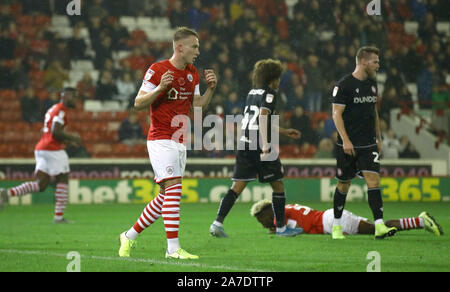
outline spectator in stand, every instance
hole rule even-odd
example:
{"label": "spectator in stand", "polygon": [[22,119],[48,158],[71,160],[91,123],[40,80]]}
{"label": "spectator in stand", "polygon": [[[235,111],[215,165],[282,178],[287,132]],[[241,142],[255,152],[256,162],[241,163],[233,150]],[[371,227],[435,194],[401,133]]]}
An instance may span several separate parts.
{"label": "spectator in stand", "polygon": [[5,27],[11,22],[15,21],[13,17],[11,15],[11,10],[9,5],[4,5],[0,6],[0,27]]}
{"label": "spectator in stand", "polygon": [[185,12],[184,9],[182,0],[174,0],[173,3],[173,8],[170,10],[169,15],[171,26],[173,28],[179,27],[188,25],[187,24],[187,17]]}
{"label": "spectator in stand", "polygon": [[114,20],[108,30],[108,34],[111,36],[112,40],[112,49],[115,51],[127,50],[129,49],[127,45],[127,40],[129,37],[129,33],[126,27],[122,26],[118,20],[115,21]]}
{"label": "spectator in stand", "polygon": [[64,86],[64,82],[69,80],[69,75],[68,71],[63,68],[61,63],[60,61],[55,59],[51,61],[48,67],[45,71],[44,76],[44,81],[45,87],[49,90],[61,90]]}
{"label": "spectator in stand", "polygon": [[404,135],[400,139],[400,149],[399,158],[420,158],[420,154],[418,152],[415,148],[413,144],[410,142],[408,137]]}
{"label": "spectator in stand", "polygon": [[304,109],[308,107],[307,101],[304,95],[304,87],[298,83],[297,87],[296,85],[293,92],[294,94],[295,95],[287,97],[286,110],[290,111],[294,111],[297,107],[302,107],[302,109]]}
{"label": "spectator in stand", "polygon": [[434,16],[431,12],[427,12],[425,16],[424,20],[419,22],[418,34],[420,38],[424,43],[428,45],[431,41],[431,37],[434,35],[438,34],[436,27],[436,23],[434,17]]}
{"label": "spectator in stand", "polygon": [[74,60],[85,59],[86,57],[86,53],[87,45],[85,41],[82,37],[81,34],[81,30],[80,26],[75,26],[73,30],[73,36],[69,39],[67,43],[71,58]]}
{"label": "spectator in stand", "polygon": [[42,101],[41,113],[41,117],[42,119],[44,118],[47,111],[47,110],[60,101],[59,93],[55,91],[50,91],[48,97]]}
{"label": "spectator in stand", "polygon": [[49,49],[49,62],[51,62],[55,60],[59,61],[61,65],[64,70],[70,70],[71,63],[71,53],[70,49],[67,44],[67,41],[66,41],[62,39],[57,39],[52,42],[51,43]]}
{"label": "spectator in stand", "polygon": [[384,158],[391,159],[395,159],[399,158],[399,155],[401,147],[400,143],[392,129],[389,129],[383,137],[382,146],[383,144],[382,149],[381,156]]}
{"label": "spectator in stand", "polygon": [[396,91],[395,87],[386,87],[383,92],[382,95],[381,103],[379,111],[379,117],[385,120],[388,121],[390,120],[390,113],[392,109],[397,108],[400,106],[399,104],[397,91]]}
{"label": "spectator in stand", "polygon": [[22,114],[22,119],[27,122],[32,123],[40,121],[42,121],[40,107],[41,109],[41,104],[39,99],[35,94],[34,90],[32,87],[28,87],[25,91],[23,96],[22,96],[20,101]]}
{"label": "spectator in stand", "polygon": [[321,68],[319,68],[319,60],[317,56],[313,54],[308,56],[308,62],[305,66],[305,71],[307,82],[305,89],[305,96],[307,100],[308,104],[308,112],[313,113],[321,110],[322,102],[322,84],[323,76],[322,78]]}
{"label": "spectator in stand", "polygon": [[6,89],[11,88],[14,81],[11,71],[5,60],[0,59],[0,89]]}
{"label": "spectator in stand", "polygon": [[145,144],[146,141],[142,127],[139,123],[137,115],[134,111],[130,111],[127,119],[122,122],[118,131],[119,141],[126,144],[130,145],[141,144]]}
{"label": "spectator in stand", "polygon": [[132,80],[130,73],[124,73],[116,82],[117,91],[117,95],[114,96],[114,99],[119,101],[123,104],[128,104],[130,98],[135,94],[137,89],[135,84]]}
{"label": "spectator in stand", "polygon": [[423,69],[417,77],[417,82],[418,96],[420,108],[425,109],[431,108],[431,99],[433,87],[433,76],[436,72],[436,67],[433,63],[429,63],[427,67]]}
{"label": "spectator in stand", "polygon": [[142,47],[138,46],[137,46],[133,48],[132,53],[125,59],[129,62],[131,70],[146,70],[149,64],[153,63],[155,59],[150,55],[144,55]]}
{"label": "spectator in stand", "polygon": [[103,71],[99,80],[97,84],[96,91],[96,99],[101,101],[112,100],[114,96],[118,94],[117,88],[115,82],[112,77],[112,74],[108,71]]}
{"label": "spectator in stand", "polygon": [[387,77],[386,75],[386,80],[384,84],[385,88],[395,88],[397,93],[398,93],[403,86],[404,86],[404,82],[397,68],[392,66],[388,70]]}
{"label": "spectator in stand", "polygon": [[103,6],[104,3],[101,2],[104,0],[92,0],[94,1],[90,1],[89,5],[86,5],[87,14],[88,18],[98,17],[101,18],[105,17],[108,14],[106,9]]}
{"label": "spectator in stand", "polygon": [[244,100],[238,98],[237,92],[233,91],[229,94],[229,95],[225,105],[225,114],[228,115],[236,115],[241,114],[242,110],[243,107],[244,109]]}
{"label": "spectator in stand", "polygon": [[407,86],[405,85],[403,85],[400,89],[399,93],[398,94],[398,100],[399,107],[403,109],[407,109],[411,110],[413,108],[413,104],[412,95],[409,91]]}
{"label": "spectator in stand", "polygon": [[110,36],[106,35],[102,37],[101,42],[97,47],[94,47],[96,54],[94,61],[95,68],[100,69],[104,64],[107,59],[112,59],[112,40]]}
{"label": "spectator in stand", "polygon": [[207,10],[202,7],[202,3],[201,0],[193,0],[192,5],[188,10],[187,13],[188,26],[193,29],[197,31],[202,29],[202,27],[210,18],[210,14],[206,12]]}
{"label": "spectator in stand", "polygon": [[50,42],[49,40],[45,38],[44,31],[39,30],[36,34],[35,38],[31,40],[29,45],[30,53],[32,56],[40,60],[44,60],[48,58],[49,48]]}
{"label": "spectator in stand", "polygon": [[16,45],[14,39],[11,38],[8,31],[5,26],[0,26],[0,45],[1,43],[0,50],[0,59],[5,59],[5,60],[9,59],[13,59],[14,55],[15,47]]}
{"label": "spectator in stand", "polygon": [[315,158],[323,158],[321,159],[328,158],[333,158],[333,148],[334,148],[332,140],[329,138],[323,138],[319,143],[318,149],[315,155]]}
{"label": "spectator in stand", "polygon": [[93,83],[93,80],[90,73],[89,72],[85,72],[81,80],[78,82],[77,87],[78,97],[79,95],[80,99],[84,101],[84,100],[95,99],[95,94],[96,88]]}
{"label": "spectator in stand", "polygon": [[14,59],[14,62],[13,66],[10,71],[12,81],[6,81],[8,85],[9,85],[16,90],[21,90],[29,86],[30,86],[30,82],[27,70],[27,67],[22,57],[18,57]]}
{"label": "spectator in stand", "polygon": [[314,135],[311,123],[309,116],[304,113],[304,109],[301,105],[297,105],[294,109],[293,113],[290,119],[290,123],[291,127],[300,131],[301,132],[301,136],[297,143],[301,144],[306,143],[314,144]]}

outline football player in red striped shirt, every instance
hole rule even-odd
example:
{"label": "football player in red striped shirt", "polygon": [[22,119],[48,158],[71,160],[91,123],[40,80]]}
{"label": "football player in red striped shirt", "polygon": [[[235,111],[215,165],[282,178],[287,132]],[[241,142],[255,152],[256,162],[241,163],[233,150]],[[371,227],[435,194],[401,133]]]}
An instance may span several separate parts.
{"label": "football player in red striped shirt", "polygon": [[[322,211],[315,210],[311,208],[297,204],[289,204],[285,206],[285,212],[286,224],[292,228],[301,227],[305,233],[312,234],[331,234],[334,216],[333,209]],[[442,227],[438,224],[434,218],[426,212],[422,212],[419,216],[410,218],[404,218],[385,221],[386,226],[392,227],[396,227],[398,231],[416,229],[424,229],[438,236],[443,235]],[[348,235],[361,234],[375,234],[375,224],[366,218],[358,216],[346,210],[343,211],[342,222],[343,233]],[[274,215],[272,208],[271,201],[267,200],[263,200],[254,204],[251,209],[251,215],[255,217],[264,227],[269,229],[272,234],[275,230]]]}
{"label": "football player in red striped shirt", "polygon": [[186,163],[186,146],[184,137],[187,133],[187,128],[190,110],[194,107],[200,107],[204,108],[208,105],[217,85],[217,79],[213,70],[205,70],[204,75],[205,80],[208,85],[205,91],[201,96],[199,83],[200,79],[198,71],[193,64],[200,54],[198,34],[193,30],[186,27],[180,27],[175,31],[173,39],[173,54],[171,58],[152,64],[146,73],[134,104],[136,110],[150,109],[151,126],[148,133],[147,142],[147,147],[152,168],[155,174],[154,180],[160,187],[160,193],[145,207],[137,221],[129,230],[122,233],[119,238],[120,242],[119,257],[130,257],[130,250],[134,245],[139,234],[153,223],[160,217],[162,217],[166,233],[167,245],[166,258],[185,259],[198,259],[198,255],[193,255],[181,248],[178,235],[180,220],[180,202],[182,191],[182,179]]}
{"label": "football player in red striped shirt", "polygon": [[68,178],[70,170],[68,156],[64,148],[63,144],[81,145],[81,139],[79,133],[70,133],[64,130],[68,122],[67,113],[68,108],[74,108],[76,105],[77,93],[75,88],[65,88],[61,93],[61,98],[60,102],[52,106],[46,113],[41,138],[35,147],[35,157],[36,161],[35,176],[35,180],[23,183],[18,186],[7,189],[0,189],[0,207],[7,202],[8,196],[13,197],[19,197],[29,193],[35,193],[44,191],[49,184],[51,177],[55,177],[56,181],[56,188],[55,195],[56,203],[53,221],[56,223],[69,223],[64,217],[64,214],[68,199]]}

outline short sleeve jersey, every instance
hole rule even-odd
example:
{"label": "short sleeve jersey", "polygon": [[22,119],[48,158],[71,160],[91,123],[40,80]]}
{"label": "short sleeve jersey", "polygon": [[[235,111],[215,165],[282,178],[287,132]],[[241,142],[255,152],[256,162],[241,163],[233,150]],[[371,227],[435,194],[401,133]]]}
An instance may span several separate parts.
{"label": "short sleeve jersey", "polygon": [[[376,107],[378,90],[376,80],[368,79],[362,81],[356,78],[352,74],[348,74],[341,79],[333,89],[332,100],[332,104],[344,105],[345,109],[342,115],[345,128],[350,140],[355,147],[362,146],[367,146],[376,144],[376,132],[375,125]],[[338,144],[342,146],[342,140],[340,136],[338,138]]]}
{"label": "short sleeve jersey", "polygon": [[147,138],[147,140],[158,140],[165,139],[174,140],[183,144],[183,137],[187,128],[186,120],[189,116],[190,111],[193,101],[194,95],[200,95],[199,86],[199,77],[197,69],[191,64],[187,65],[184,70],[180,70],[173,66],[168,59],[163,61],[152,64],[146,73],[140,90],[147,92],[151,92],[160,84],[162,75],[169,70],[173,72],[174,80],[171,87],[159,95],[150,107],[150,115],[151,123]]}
{"label": "short sleeve jersey", "polygon": [[295,221],[299,227],[303,228],[304,232],[310,234],[323,234],[323,215],[325,211],[318,211],[310,208],[306,206],[289,204],[285,206],[285,212],[286,222],[289,222],[291,220]]}
{"label": "short sleeve jersey", "polygon": [[53,135],[53,130],[56,123],[60,123],[64,129],[67,124],[68,119],[67,116],[67,109],[64,104],[61,102],[54,105],[46,112],[45,116],[44,125],[42,131],[42,135],[40,141],[36,144],[35,150],[42,150],[53,151],[62,150],[63,148],[62,142],[58,141]]}
{"label": "short sleeve jersey", "polygon": [[241,126],[242,134],[240,141],[245,143],[245,150],[250,149],[252,150],[261,149],[259,134],[259,120],[261,109],[267,109],[269,113],[267,121],[268,125],[267,124],[268,143],[271,139],[271,117],[274,113],[278,98],[276,92],[268,87],[260,89],[251,89],[247,96],[244,111],[244,115]]}

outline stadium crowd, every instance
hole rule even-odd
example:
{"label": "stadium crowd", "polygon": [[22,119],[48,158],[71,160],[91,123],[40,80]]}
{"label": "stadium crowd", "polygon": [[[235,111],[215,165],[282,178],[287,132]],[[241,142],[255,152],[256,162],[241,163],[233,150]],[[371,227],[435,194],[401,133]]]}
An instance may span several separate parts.
{"label": "stadium crowd", "polygon": [[[240,113],[251,82],[249,75],[255,62],[263,57],[280,59],[285,67],[280,86],[281,101],[277,106],[282,125],[296,128],[302,132],[301,140],[280,140],[287,150],[284,157],[332,158],[337,134],[330,113],[330,96],[337,79],[353,71],[356,50],[362,45],[375,45],[381,49],[381,72],[386,74],[379,107],[385,141],[384,156],[388,158],[411,158],[420,156],[406,137],[397,137],[389,127],[389,111],[393,108],[413,109],[413,98],[406,84],[416,83],[420,108],[434,108],[437,100],[448,100],[450,88],[445,79],[450,67],[450,37],[436,30],[436,22],[449,21],[450,1],[428,0],[382,0],[382,16],[368,16],[365,11],[368,1],[318,0],[233,0],[229,1],[209,0],[157,0],[151,1],[129,0],[103,0],[81,1],[81,15],[68,16],[73,33],[70,38],[64,38],[50,29],[52,15],[66,15],[66,1],[1,0],[0,9],[0,94],[13,91],[20,102],[21,119],[29,123],[41,122],[47,109],[59,100],[57,93],[69,80],[72,61],[90,60],[99,74],[96,83],[90,72],[86,73],[76,86],[83,100],[116,100],[131,105],[147,68],[152,62],[170,57],[172,48],[169,41],[150,41],[148,37],[138,31],[130,31],[119,21],[121,16],[167,17],[171,27],[188,26],[197,30],[200,35],[200,56],[196,63],[200,72],[207,68],[213,68],[219,77],[219,86],[205,114],[231,115]],[[127,128],[136,130],[136,116],[127,114],[111,143],[119,143],[145,139],[148,119],[138,114],[142,136],[124,137]],[[225,151],[192,151],[189,156],[200,157],[208,156],[221,157],[232,154]],[[406,33],[403,24],[408,21],[418,22],[417,34]],[[9,116],[5,114],[8,109],[2,108],[0,122],[5,124]],[[128,56],[119,60],[114,52],[129,51]],[[89,35],[88,43],[80,32],[87,28]]]}

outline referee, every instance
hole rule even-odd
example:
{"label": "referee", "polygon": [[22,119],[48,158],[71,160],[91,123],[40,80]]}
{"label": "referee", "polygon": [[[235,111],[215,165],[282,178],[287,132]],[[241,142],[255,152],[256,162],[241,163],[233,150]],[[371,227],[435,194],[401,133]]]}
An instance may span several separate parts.
{"label": "referee", "polygon": [[341,219],[346,201],[346,196],[350,187],[352,179],[357,175],[364,178],[368,188],[368,202],[373,214],[375,222],[375,239],[382,239],[387,236],[393,236],[398,230],[394,227],[388,228],[383,222],[383,205],[380,187],[380,163],[379,158],[382,148],[382,144],[378,113],[376,107],[378,90],[376,80],[376,73],[379,68],[379,49],[371,46],[365,46],[358,50],[356,56],[356,66],[354,71],[339,80],[332,93],[332,116],[339,134],[337,145],[337,175],[338,183],[334,195],[334,220],[332,230],[332,239],[344,239],[342,228],[343,223]]}

